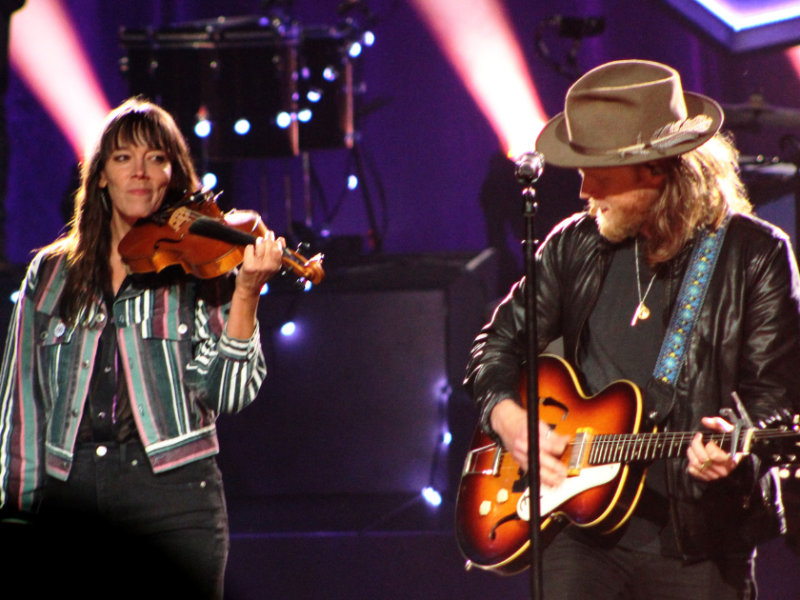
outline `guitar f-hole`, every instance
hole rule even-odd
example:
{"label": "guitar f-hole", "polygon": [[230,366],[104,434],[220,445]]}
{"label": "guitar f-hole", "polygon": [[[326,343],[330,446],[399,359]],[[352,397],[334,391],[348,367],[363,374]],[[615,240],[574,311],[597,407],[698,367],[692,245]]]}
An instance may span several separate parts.
{"label": "guitar f-hole", "polygon": [[[554,407],[558,409],[562,412],[561,421],[565,421],[568,416],[569,412],[569,407],[565,404],[561,402],[554,398],[548,396],[540,400],[541,405],[545,407]],[[555,424],[552,424],[553,428],[555,428]]]}

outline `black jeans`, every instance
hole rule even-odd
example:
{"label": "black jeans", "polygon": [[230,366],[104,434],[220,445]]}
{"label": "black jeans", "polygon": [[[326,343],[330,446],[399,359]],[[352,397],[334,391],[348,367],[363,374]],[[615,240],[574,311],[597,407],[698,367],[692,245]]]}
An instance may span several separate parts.
{"label": "black jeans", "polygon": [[224,571],[229,549],[228,521],[220,472],[213,458],[203,459],[161,474],[153,474],[141,444],[80,445],[67,483],[49,477],[39,514],[38,528],[41,533],[54,534],[53,541],[64,546],[63,562],[72,547],[78,549],[69,559],[77,568],[70,578],[81,583],[80,590],[86,591],[88,585],[103,588],[113,597],[116,591],[129,592],[133,598],[133,588],[152,597],[164,597],[176,593],[188,598],[222,598]]}
{"label": "black jeans", "polygon": [[542,560],[543,567],[542,590],[544,598],[563,600],[755,600],[754,561],[749,558],[733,558],[686,563],[678,558],[672,558],[615,547],[608,548],[591,546],[574,539],[562,531],[543,553]]}

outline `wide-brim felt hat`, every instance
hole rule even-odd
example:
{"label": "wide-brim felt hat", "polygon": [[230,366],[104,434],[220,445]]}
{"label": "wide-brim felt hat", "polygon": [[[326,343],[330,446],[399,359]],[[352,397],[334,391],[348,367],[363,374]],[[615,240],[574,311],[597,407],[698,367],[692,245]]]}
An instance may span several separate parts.
{"label": "wide-brim felt hat", "polygon": [[619,60],[596,67],[579,78],[568,90],[563,111],[547,122],[536,142],[536,150],[542,153],[546,162],[557,166],[577,168],[619,166],[642,163],[682,154],[702,145],[718,132],[723,122],[723,112],[719,104],[707,96],[683,90],[679,73],[671,67],[655,62],[639,60]]}

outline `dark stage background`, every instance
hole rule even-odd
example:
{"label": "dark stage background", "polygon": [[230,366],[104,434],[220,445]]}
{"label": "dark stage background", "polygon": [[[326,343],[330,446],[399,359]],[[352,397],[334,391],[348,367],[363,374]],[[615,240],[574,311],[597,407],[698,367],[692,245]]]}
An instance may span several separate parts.
{"label": "dark stage background", "polygon": [[[476,417],[459,386],[469,345],[494,301],[521,272],[518,243],[522,235],[520,191],[492,129],[409,4],[401,0],[367,0],[376,43],[352,64],[359,85],[354,97],[356,146],[315,148],[306,156],[252,157],[217,164],[225,191],[223,205],[258,209],[277,232],[305,239],[325,250],[329,276],[307,295],[279,283],[261,305],[260,316],[271,375],[258,402],[239,416],[221,419],[222,465],[227,484],[233,541],[228,580],[229,595],[233,600],[370,598],[461,599],[525,598],[528,576],[501,578],[483,573],[464,573],[452,531],[454,486]],[[758,93],[771,105],[800,108],[800,82],[778,47],[734,55],[663,2],[637,0],[508,0],[504,1],[546,110],[556,114],[571,81],[538,56],[532,33],[552,14],[605,17],[606,31],[581,43],[576,62],[581,71],[611,59],[636,57],[670,63],[682,72],[686,89],[707,93],[725,104],[742,104]],[[6,292],[16,286],[32,249],[51,241],[64,225],[64,205],[74,187],[75,155],[48,115],[18,77],[13,73],[7,99],[11,164],[7,202],[6,254],[14,266],[2,277]],[[113,106],[130,94],[130,81],[120,71],[120,29],[162,28],[191,21],[263,14],[267,3],[242,0],[66,0],[65,4]],[[800,582],[797,557],[779,540],[762,548],[761,600],[796,600]],[[795,235],[794,178],[748,175],[758,212]],[[575,175],[549,167],[539,185],[539,235],[579,206]],[[783,151],[779,141],[796,127],[733,128],[743,152],[798,160]],[[337,24],[339,0],[296,0],[290,13],[303,26]],[[443,504],[435,509],[422,502],[419,489],[429,484],[443,492]],[[295,338],[283,338],[276,329],[290,316],[299,325]],[[557,58],[569,51],[572,41],[555,39],[549,48]],[[348,192],[347,176],[360,165],[362,187]],[[446,428],[455,436],[449,448],[440,442]]]}

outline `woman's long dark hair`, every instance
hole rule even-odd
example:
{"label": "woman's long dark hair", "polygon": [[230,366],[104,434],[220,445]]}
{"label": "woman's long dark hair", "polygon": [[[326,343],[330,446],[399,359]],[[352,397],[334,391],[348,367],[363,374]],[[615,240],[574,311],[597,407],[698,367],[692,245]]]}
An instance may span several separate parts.
{"label": "woman's long dark hair", "polygon": [[127,100],[110,113],[100,136],[90,156],[82,165],[80,186],[75,195],[74,211],[66,233],[43,250],[47,253],[66,255],[68,269],[64,293],[60,299],[61,316],[69,322],[74,323],[97,295],[105,292],[110,285],[110,269],[111,237],[110,233],[111,201],[106,190],[99,187],[100,178],[107,160],[114,151],[126,144],[140,145],[164,151],[172,165],[172,174],[162,207],[166,207],[179,201],[188,193],[196,191],[200,186],[187,144],[172,116],[159,106],[140,97],[135,97]]}

